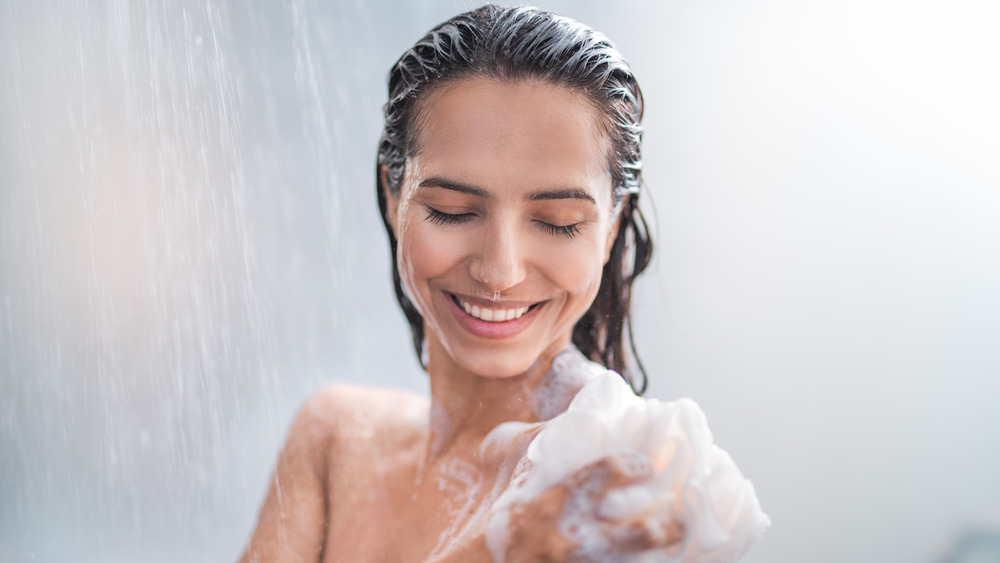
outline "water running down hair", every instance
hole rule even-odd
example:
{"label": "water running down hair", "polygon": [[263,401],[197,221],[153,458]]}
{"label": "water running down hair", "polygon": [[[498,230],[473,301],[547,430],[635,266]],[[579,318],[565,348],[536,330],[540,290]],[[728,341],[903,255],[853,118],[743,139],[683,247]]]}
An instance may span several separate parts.
{"label": "water running down hair", "polygon": [[[638,203],[641,184],[641,121],[643,109],[641,90],[627,63],[608,38],[577,21],[533,8],[488,5],[454,17],[433,29],[402,56],[390,70],[388,78],[388,101],[384,107],[385,123],[378,150],[376,169],[376,189],[380,210],[389,237],[396,296],[411,327],[414,349],[423,364],[424,330],[423,318],[403,290],[397,263],[397,241],[389,222],[381,169],[385,168],[385,186],[394,196],[400,193],[407,158],[417,153],[417,124],[422,102],[432,90],[466,78],[483,76],[503,81],[539,80],[584,94],[598,109],[603,120],[602,127],[610,142],[609,166],[615,209],[620,208],[619,225],[608,263],[604,266],[600,288],[593,304],[573,328],[572,342],[587,357],[619,373],[639,395],[646,390],[647,378],[636,352],[631,325],[630,307],[632,282],[650,263],[653,245]],[[626,358],[625,338],[631,351],[631,359]],[[629,368],[634,362],[637,372]]]}

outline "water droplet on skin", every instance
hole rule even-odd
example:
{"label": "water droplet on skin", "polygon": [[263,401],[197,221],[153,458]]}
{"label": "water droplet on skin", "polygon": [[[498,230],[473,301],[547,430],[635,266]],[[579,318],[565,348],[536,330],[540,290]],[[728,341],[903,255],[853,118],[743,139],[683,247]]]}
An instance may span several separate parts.
{"label": "water droplet on skin", "polygon": [[500,296],[500,292],[494,292],[493,301],[496,302],[498,301]]}

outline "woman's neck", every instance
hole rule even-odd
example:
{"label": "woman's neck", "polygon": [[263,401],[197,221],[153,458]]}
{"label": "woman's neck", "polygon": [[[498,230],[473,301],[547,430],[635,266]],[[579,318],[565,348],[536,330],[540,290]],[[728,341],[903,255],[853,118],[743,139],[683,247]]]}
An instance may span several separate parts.
{"label": "woman's neck", "polygon": [[434,338],[428,338],[427,370],[430,378],[431,404],[430,440],[427,455],[428,462],[444,455],[462,455],[463,452],[477,457],[484,440],[490,432],[502,423],[514,421],[530,423],[539,422],[537,388],[549,370],[554,357],[565,348],[563,344],[547,351],[524,373],[502,378],[483,377],[462,368]]}

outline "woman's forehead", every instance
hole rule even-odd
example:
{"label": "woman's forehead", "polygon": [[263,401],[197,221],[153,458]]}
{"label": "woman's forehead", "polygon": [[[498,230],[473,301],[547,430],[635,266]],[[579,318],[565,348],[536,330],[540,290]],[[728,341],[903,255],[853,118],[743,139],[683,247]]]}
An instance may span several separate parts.
{"label": "woman's forehead", "polygon": [[557,185],[589,185],[595,190],[604,185],[611,189],[609,166],[609,142],[601,124],[601,115],[586,96],[567,88],[539,81],[502,81],[486,78],[470,78],[453,83],[429,93],[419,109],[417,152],[412,158],[418,175],[448,176],[479,185],[519,185],[528,188]]}

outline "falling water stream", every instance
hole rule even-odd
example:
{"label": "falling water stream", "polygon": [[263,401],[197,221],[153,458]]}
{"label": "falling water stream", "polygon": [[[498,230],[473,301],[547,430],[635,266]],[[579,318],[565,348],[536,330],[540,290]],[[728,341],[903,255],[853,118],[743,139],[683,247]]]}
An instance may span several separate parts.
{"label": "falling water stream", "polygon": [[372,163],[380,122],[379,84],[394,55],[375,49],[363,5],[322,6],[316,2],[120,2],[4,2],[0,8],[0,244],[0,364],[5,375],[0,426],[4,454],[0,466],[0,561],[155,560],[148,552],[162,553],[163,560],[232,559],[248,535],[276,452],[295,407],[307,393],[333,380],[365,380],[422,389],[422,376],[408,355],[362,361],[359,342],[406,339],[392,308],[372,303],[391,299],[385,240],[373,204]]}

